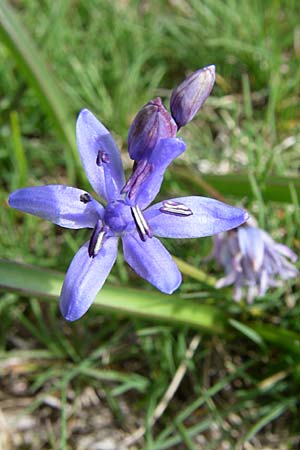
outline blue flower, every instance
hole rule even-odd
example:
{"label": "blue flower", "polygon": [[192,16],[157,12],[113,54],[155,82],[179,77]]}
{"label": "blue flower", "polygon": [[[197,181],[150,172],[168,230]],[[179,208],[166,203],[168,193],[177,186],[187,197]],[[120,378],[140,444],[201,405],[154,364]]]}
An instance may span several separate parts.
{"label": "blue flower", "polygon": [[120,153],[109,131],[87,109],[80,112],[76,127],[77,144],[84,169],[91,185],[95,192],[106,201],[106,206],[101,205],[92,195],[80,189],[61,185],[51,185],[19,189],[9,196],[9,205],[14,208],[43,218],[63,227],[76,229],[89,227],[93,230],[90,239],[79,249],[69,267],[63,285],[60,298],[60,308],[64,317],[71,321],[79,319],[88,309],[108,276],[116,259],[118,242],[121,237],[125,259],[135,272],[166,294],[170,294],[181,285],[181,275],[171,256],[157,237],[178,238],[193,238],[212,235],[237,227],[248,219],[247,213],[243,210],[229,206],[216,200],[200,197],[190,197],[174,198],[149,206],[159,191],[165,170],[171,162],[185,150],[185,143],[176,137],[176,124],[159,99],[155,99],[143,108],[138,120],[134,121],[129,134],[130,157],[135,160],[132,174],[126,184]]}
{"label": "blue flower", "polygon": [[269,287],[281,286],[283,280],[298,276],[298,270],[291,262],[295,263],[297,259],[296,254],[288,247],[282,244],[276,243],[267,232],[248,223],[238,228],[221,234],[214,237],[214,255],[219,264],[224,267],[226,276],[217,282],[218,288],[234,284],[234,299],[239,302],[244,294],[243,290],[246,289],[246,298],[248,303],[252,303],[255,297],[264,296]]}

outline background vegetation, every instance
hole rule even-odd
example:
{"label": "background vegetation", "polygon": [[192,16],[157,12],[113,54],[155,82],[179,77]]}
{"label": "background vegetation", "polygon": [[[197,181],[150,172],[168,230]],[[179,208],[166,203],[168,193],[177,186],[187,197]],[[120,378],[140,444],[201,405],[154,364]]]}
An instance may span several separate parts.
{"label": "background vegetation", "polygon": [[[87,106],[111,130],[122,152],[125,167],[129,170],[131,164],[126,154],[127,130],[136,112],[149,99],[160,94],[167,103],[171,91],[190,71],[214,63],[217,68],[217,82],[212,95],[196,118],[181,134],[189,146],[184,157],[174,163],[163,184],[161,197],[198,194],[224,196],[228,202],[245,206],[275,239],[290,246],[299,254],[300,148],[299,105],[300,83],[300,12],[297,0],[166,0],[105,0],[16,0],[6,3],[0,2],[0,76],[1,258],[65,272],[73,255],[87,236],[87,230],[65,230],[38,219],[9,209],[6,202],[8,193],[22,186],[62,183],[89,189],[79,163],[74,138],[74,124],[79,110]],[[273,290],[250,306],[233,303],[231,289],[216,291],[213,282],[222,275],[220,269],[205,259],[211,249],[211,238],[185,241],[164,240],[171,253],[189,265],[179,263],[185,277],[179,292],[167,301],[180,303],[177,311],[148,284],[137,278],[119,256],[99,304],[77,323],[68,324],[59,316],[56,299],[48,303],[43,298],[58,295],[62,275],[52,272],[42,272],[1,261],[0,268],[1,301],[0,354],[0,445],[5,449],[118,449],[128,448],[163,449],[297,449],[299,444],[300,334],[299,279]]]}

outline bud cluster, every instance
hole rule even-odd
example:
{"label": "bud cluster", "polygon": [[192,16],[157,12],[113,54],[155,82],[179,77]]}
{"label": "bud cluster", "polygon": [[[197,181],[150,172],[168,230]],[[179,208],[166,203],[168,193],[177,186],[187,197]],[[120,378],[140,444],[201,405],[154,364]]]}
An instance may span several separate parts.
{"label": "bud cluster", "polygon": [[211,65],[196,71],[189,76],[179,85],[174,89],[171,96],[170,105],[170,114],[159,97],[152,100],[142,107],[131,124],[128,135],[128,148],[130,157],[137,162],[144,160],[148,160],[153,150],[158,143],[160,139],[175,137],[178,130],[192,120],[210,94],[215,81],[215,66]]}

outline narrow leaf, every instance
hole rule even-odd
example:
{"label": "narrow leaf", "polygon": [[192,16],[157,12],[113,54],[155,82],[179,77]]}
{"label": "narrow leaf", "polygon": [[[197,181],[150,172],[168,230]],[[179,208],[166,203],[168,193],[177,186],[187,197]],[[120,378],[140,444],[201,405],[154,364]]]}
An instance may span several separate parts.
{"label": "narrow leaf", "polygon": [[[215,307],[208,305],[203,305],[193,300],[187,299],[183,299],[177,295],[165,295],[157,292],[105,285],[96,298],[95,304],[103,310],[145,317],[163,321],[189,325],[193,327],[200,328],[214,333],[221,334],[225,331],[226,323],[226,316]],[[64,276],[63,274],[26,265],[13,262],[0,260],[0,287],[19,292],[26,296],[34,296],[58,299],[60,292]]]}
{"label": "narrow leaf", "polygon": [[[175,294],[168,296],[155,291],[150,291],[121,287],[111,286],[106,284],[96,298],[95,303],[101,310],[142,317],[170,323],[183,324],[212,333],[220,334],[229,339],[233,337],[230,331],[228,317],[217,307],[200,303],[191,299],[183,299]],[[25,296],[36,296],[41,298],[58,299],[63,281],[64,275],[58,272],[41,269],[36,267],[0,259],[0,288],[19,292]],[[274,325],[253,322],[245,324],[231,320],[231,325],[235,324],[236,328],[258,343],[261,338],[266,342],[293,354],[300,355],[300,334]]]}
{"label": "narrow leaf", "polygon": [[279,327],[268,324],[258,323],[253,323],[249,326],[266,341],[284,349],[290,353],[293,353],[299,355],[300,351],[300,335],[292,331]]}
{"label": "narrow leaf", "polygon": [[260,430],[284,413],[289,406],[288,402],[283,404],[279,404],[274,407],[275,408],[270,408],[270,411],[264,416],[252,427],[250,429],[247,433],[243,440],[243,443],[245,443],[253,438]]}
{"label": "narrow leaf", "polygon": [[[240,199],[244,198],[255,199],[255,195],[251,186],[248,174],[232,174],[220,175],[204,174],[200,176],[196,173],[189,170],[182,166],[177,165],[171,169],[182,181],[195,188],[199,194],[205,192],[217,198],[222,194],[222,196],[235,197]],[[264,201],[270,201],[286,203],[294,203],[295,199],[291,193],[291,185],[293,188],[295,196],[300,203],[300,182],[299,178],[277,177],[267,177],[260,189]],[[217,192],[217,195],[213,193],[213,191]]]}
{"label": "narrow leaf", "polygon": [[65,97],[60,90],[43,57],[11,6],[10,6],[3,0],[0,3],[0,38],[11,52],[28,82],[36,92],[45,108],[46,112],[52,120],[62,138],[72,151],[73,160],[66,156],[68,159],[67,164],[70,171],[73,169],[72,164],[79,162],[76,146],[74,127],[70,119],[70,115],[66,105]]}
{"label": "narrow leaf", "polygon": [[203,271],[187,263],[181,259],[173,256],[173,259],[176,263],[179,269],[183,274],[212,287],[216,286],[217,281],[214,277],[209,275]]}
{"label": "narrow leaf", "polygon": [[12,142],[14,158],[13,161],[16,167],[16,180],[14,180],[15,185],[13,189],[17,189],[25,186],[27,179],[27,162],[24,150],[22,143],[21,133],[18,115],[16,111],[13,111],[10,115],[10,120],[12,136]]}
{"label": "narrow leaf", "polygon": [[233,327],[248,338],[257,344],[261,346],[263,346],[264,342],[261,336],[255,331],[250,327],[236,320],[230,318],[229,322],[232,327]]}

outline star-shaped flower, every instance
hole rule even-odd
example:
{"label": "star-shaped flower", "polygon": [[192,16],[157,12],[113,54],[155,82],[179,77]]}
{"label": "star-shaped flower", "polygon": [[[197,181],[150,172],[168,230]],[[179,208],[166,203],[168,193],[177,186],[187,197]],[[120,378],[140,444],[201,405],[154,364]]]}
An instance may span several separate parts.
{"label": "star-shaped flower", "polygon": [[[130,157],[135,161],[132,174],[126,184],[120,153],[109,131],[86,109],[79,114],[76,127],[77,143],[82,163],[89,181],[95,192],[107,202],[105,208],[92,195],[80,189],[61,185],[51,185],[19,189],[9,196],[9,206],[40,217],[66,228],[93,228],[90,240],[79,249],[69,267],[63,285],[60,298],[60,308],[64,317],[71,321],[79,319],[88,309],[108,276],[116,259],[118,242],[121,237],[125,259],[135,272],[166,294],[170,294],[181,285],[181,275],[171,256],[157,237],[176,238],[192,238],[212,235],[237,227],[248,219],[248,214],[243,210],[229,206],[216,200],[200,197],[185,197],[166,200],[149,207],[159,191],[165,170],[170,163],[185,150],[185,142],[175,137],[178,126],[159,99],[154,99],[141,109],[130,128],[128,140]],[[178,110],[185,107],[178,103]]]}

